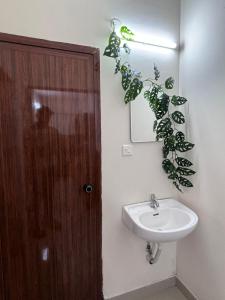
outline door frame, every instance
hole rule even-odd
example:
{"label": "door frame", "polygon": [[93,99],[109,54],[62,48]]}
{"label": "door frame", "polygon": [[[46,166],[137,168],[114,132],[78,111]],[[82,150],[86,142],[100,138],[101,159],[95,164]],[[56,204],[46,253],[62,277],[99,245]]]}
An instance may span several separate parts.
{"label": "door frame", "polygon": [[[93,82],[94,80],[94,88],[95,110],[95,119],[97,132],[96,133],[96,143],[98,152],[100,157],[99,164],[99,172],[100,176],[99,181],[99,185],[98,189],[100,193],[99,202],[99,207],[101,211],[101,217],[102,215],[102,185],[101,148],[101,114],[100,81],[100,49],[88,46],[78,45],[74,44],[55,41],[46,40],[37,38],[23,36],[4,33],[0,33],[0,43],[6,43],[37,47],[50,49],[57,50],[79,53],[91,55],[93,57],[94,75]],[[98,241],[100,241],[100,249],[101,257],[99,258],[98,265],[101,271],[101,278],[98,279],[101,280],[101,299],[98,300],[104,300],[103,293],[102,256],[102,217],[98,221],[100,230]]]}

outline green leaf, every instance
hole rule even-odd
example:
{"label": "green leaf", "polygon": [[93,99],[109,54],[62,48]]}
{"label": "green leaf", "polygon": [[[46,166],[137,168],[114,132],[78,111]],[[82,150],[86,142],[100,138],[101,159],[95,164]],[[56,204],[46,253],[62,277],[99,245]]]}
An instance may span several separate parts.
{"label": "green leaf", "polygon": [[180,142],[176,144],[176,150],[177,150],[181,152],[185,152],[191,150],[194,146],[195,145],[189,142]]}
{"label": "green leaf", "polygon": [[182,167],[178,167],[176,171],[181,175],[188,176],[194,175],[196,172],[191,169]]}
{"label": "green leaf", "polygon": [[117,59],[116,62],[116,66],[114,72],[116,75],[121,69],[121,63],[120,59]]}
{"label": "green leaf", "polygon": [[154,85],[151,90],[149,90],[145,91],[144,96],[150,103],[150,104],[154,106],[156,101],[157,101],[157,96],[159,92],[159,89],[160,87],[156,85]]}
{"label": "green leaf", "polygon": [[172,124],[170,118],[164,118],[166,119],[162,119],[159,123],[157,127],[157,131],[156,129],[157,134],[168,132],[170,129]]}
{"label": "green leaf", "polygon": [[182,105],[187,102],[187,99],[183,97],[177,96],[174,95],[171,100],[171,103],[176,106]]}
{"label": "green leaf", "polygon": [[120,39],[114,31],[110,34],[109,41],[109,43],[107,47],[105,48],[104,55],[109,57],[116,58],[119,56],[120,52],[120,45],[121,41]]}
{"label": "green leaf", "polygon": [[173,180],[179,179],[177,178],[179,177],[178,174],[175,172],[171,174],[168,176],[168,179]]}
{"label": "green leaf", "polygon": [[164,138],[166,138],[172,135],[173,134],[173,130],[174,129],[170,128],[169,129],[164,131],[157,134],[157,140]]}
{"label": "green leaf", "polygon": [[127,90],[130,84],[132,79],[133,73],[130,67],[130,66],[123,65],[121,68],[122,80],[122,86],[125,91]]}
{"label": "green leaf", "polygon": [[173,135],[170,136],[165,138],[164,141],[164,145],[169,148],[170,151],[175,151],[175,141],[176,143],[175,136]]}
{"label": "green leaf", "polygon": [[159,92],[161,92],[161,87],[157,85],[154,85],[151,90],[152,91],[147,91],[144,93],[144,97],[149,101],[149,105],[152,110],[155,114],[157,120],[161,119],[168,111],[169,103],[169,97],[168,95],[164,93],[162,94],[158,97]]}
{"label": "green leaf", "polygon": [[178,190],[181,192],[183,192],[180,187],[179,185],[175,180],[173,183],[177,189]]}
{"label": "green leaf", "polygon": [[173,173],[177,170],[176,169],[174,165],[169,159],[165,159],[164,161],[163,159],[162,166],[163,168],[166,173],[169,174]]}
{"label": "green leaf", "polygon": [[[155,116],[157,120],[162,119],[167,112],[168,112],[169,104],[169,96],[168,98],[166,94],[164,94],[161,96],[156,100],[154,108],[152,108],[152,109],[155,114]],[[153,107],[153,105],[149,105],[152,107]]]}
{"label": "green leaf", "polygon": [[183,114],[181,112],[177,111],[176,111],[172,113],[172,118],[176,123],[181,124],[185,123],[185,119]]}
{"label": "green leaf", "polygon": [[169,105],[169,96],[166,94],[164,93],[158,98],[157,99],[155,110],[155,115],[157,119],[161,119],[168,111]]}
{"label": "green leaf", "polygon": [[193,165],[192,162],[191,162],[185,158],[182,157],[178,157],[175,159],[177,164],[179,165],[177,166],[185,167],[189,167]]}
{"label": "green leaf", "polygon": [[170,151],[168,147],[164,146],[162,147],[163,157],[165,159],[166,159]]}
{"label": "green leaf", "polygon": [[117,48],[114,46],[109,46],[109,45],[105,48],[104,55],[110,57],[115,58],[119,57],[120,49],[121,48]]}
{"label": "green leaf", "polygon": [[183,132],[180,131],[176,133],[175,137],[177,142],[181,142],[185,140],[185,136]]}
{"label": "green leaf", "polygon": [[174,81],[175,82],[173,78],[172,77],[168,77],[170,78],[166,79],[165,84],[166,89],[173,89],[174,85]]}
{"label": "green leaf", "polygon": [[193,187],[193,184],[187,179],[181,176],[178,178],[179,183],[183,186],[186,187]]}
{"label": "green leaf", "polygon": [[155,79],[157,82],[160,77],[160,73],[156,65],[154,65],[154,73]]}
{"label": "green leaf", "polygon": [[143,86],[143,82],[137,78],[134,78],[129,87],[129,88],[126,93],[125,96],[124,100],[126,104],[130,102],[131,101],[135,100],[137,96],[141,93]]}
{"label": "green leaf", "polygon": [[120,31],[121,35],[124,39],[128,41],[132,41],[134,37],[134,33],[126,26],[121,26]]}
{"label": "green leaf", "polygon": [[122,86],[125,91],[127,90],[131,82],[132,76],[132,74],[127,73],[123,73],[125,74],[122,74]]}

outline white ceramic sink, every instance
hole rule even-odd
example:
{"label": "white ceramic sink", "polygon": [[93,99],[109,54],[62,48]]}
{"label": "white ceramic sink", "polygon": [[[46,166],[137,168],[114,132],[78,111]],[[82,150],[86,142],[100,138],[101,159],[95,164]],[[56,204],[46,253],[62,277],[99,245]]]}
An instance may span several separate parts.
{"label": "white ceramic sink", "polygon": [[177,201],[173,199],[164,199],[162,200],[158,200],[159,204],[159,208],[155,209],[150,207],[150,202],[146,202],[124,206],[122,212],[122,219],[125,224],[133,233],[147,241],[158,242],[169,242],[178,240],[183,238],[190,234],[194,230],[197,225],[198,221],[198,216],[190,209],[184,205]]}

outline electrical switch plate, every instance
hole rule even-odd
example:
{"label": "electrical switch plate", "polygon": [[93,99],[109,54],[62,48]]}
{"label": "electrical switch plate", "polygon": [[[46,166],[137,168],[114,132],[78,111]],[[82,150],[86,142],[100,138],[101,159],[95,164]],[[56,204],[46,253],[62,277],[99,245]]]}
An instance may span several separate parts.
{"label": "electrical switch plate", "polygon": [[122,148],[122,152],[123,156],[132,156],[133,154],[133,146],[131,145],[123,145]]}

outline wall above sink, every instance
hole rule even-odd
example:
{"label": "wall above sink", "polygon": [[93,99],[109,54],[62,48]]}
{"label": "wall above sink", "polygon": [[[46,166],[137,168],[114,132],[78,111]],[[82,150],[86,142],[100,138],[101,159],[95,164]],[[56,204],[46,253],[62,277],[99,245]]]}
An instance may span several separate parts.
{"label": "wall above sink", "polygon": [[[162,141],[162,167],[166,174],[168,179],[179,192],[183,192],[183,188],[191,188],[193,185],[189,178],[197,172],[190,168],[193,164],[182,155],[193,148],[195,145],[187,140],[185,132],[182,128],[185,123],[185,117],[180,108],[189,100],[181,96],[177,96],[174,92],[175,82],[174,78],[170,76],[161,82],[161,75],[158,68],[154,63],[153,74],[146,74],[142,71],[137,70],[130,62],[128,58],[131,52],[129,45],[130,42],[135,42],[135,34],[125,25],[120,26],[119,31],[116,27],[118,19],[113,18],[111,24],[111,32],[109,36],[108,43],[104,51],[104,56],[114,59],[115,65],[114,74],[121,74],[121,81],[122,87],[125,93],[124,100],[125,104],[131,103],[139,97],[144,98],[147,104],[149,110],[153,112],[154,118],[153,127],[152,125],[146,130],[144,135],[146,135],[147,130],[155,132],[156,141]],[[136,134],[141,130],[139,126],[131,126]],[[131,121],[135,119],[132,114]],[[143,138],[148,140],[148,136]],[[140,55],[139,58],[142,59],[142,55]],[[142,115],[140,112],[137,116]],[[136,123],[139,124],[138,120]],[[144,113],[142,118],[144,118]]]}

